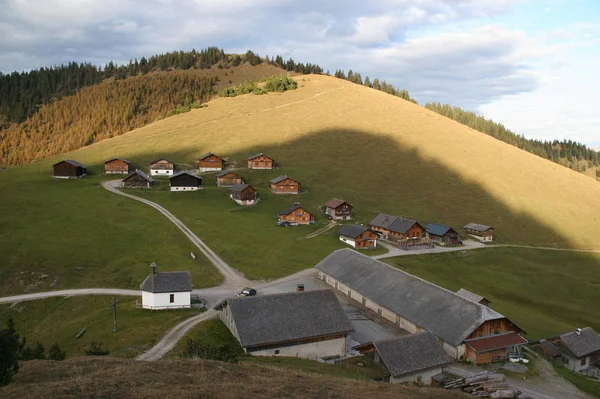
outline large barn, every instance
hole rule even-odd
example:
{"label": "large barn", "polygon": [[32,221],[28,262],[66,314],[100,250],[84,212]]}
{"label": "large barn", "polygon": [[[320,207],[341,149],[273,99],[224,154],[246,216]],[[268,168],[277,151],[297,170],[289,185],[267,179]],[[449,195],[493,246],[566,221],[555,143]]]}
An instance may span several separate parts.
{"label": "large barn", "polygon": [[528,342],[520,335],[524,332],[506,317],[488,307],[462,297],[453,292],[350,249],[342,249],[333,252],[317,265],[318,277],[372,311],[378,314],[400,328],[412,333],[427,331],[435,335],[449,354],[457,360],[463,359],[478,364],[505,360],[509,353],[519,351],[520,346]]}
{"label": "large barn", "polygon": [[282,356],[314,359],[342,357],[346,355],[346,337],[354,329],[332,290],[318,290],[226,299],[213,308],[219,311],[219,317],[240,343],[245,352],[257,356]]}
{"label": "large barn", "polygon": [[67,159],[57,163],[53,165],[53,177],[58,178],[82,178],[87,176],[87,166],[79,162],[74,160]]}

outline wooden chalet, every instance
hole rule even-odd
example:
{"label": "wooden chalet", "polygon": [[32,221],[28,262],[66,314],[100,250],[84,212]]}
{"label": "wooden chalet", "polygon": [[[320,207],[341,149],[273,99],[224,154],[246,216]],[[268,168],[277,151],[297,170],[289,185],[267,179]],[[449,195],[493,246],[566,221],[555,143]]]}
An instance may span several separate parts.
{"label": "wooden chalet", "polygon": [[277,214],[278,222],[287,222],[291,224],[310,224],[315,222],[315,217],[309,212],[304,209],[300,204],[296,203],[296,204]]}
{"label": "wooden chalet", "polygon": [[67,159],[57,163],[53,165],[53,178],[82,178],[87,176],[87,167],[79,162],[74,160]]}
{"label": "wooden chalet", "polygon": [[451,291],[398,269],[351,249],[340,249],[332,253],[315,266],[318,272],[318,278],[358,303],[409,333],[427,331],[434,335],[447,353],[457,360],[466,360],[478,364],[500,361],[506,361],[510,353],[518,353],[527,340],[520,335],[525,332],[505,316],[488,307],[460,296]]}
{"label": "wooden chalet", "polygon": [[340,199],[332,199],[324,204],[324,211],[327,218],[335,220],[348,220],[352,219],[352,211],[353,207],[345,201]]}
{"label": "wooden chalet", "polygon": [[177,173],[170,177],[169,181],[170,183],[170,191],[195,191],[199,190],[203,188],[203,178],[185,171]]}
{"label": "wooden chalet", "polygon": [[538,345],[553,359],[563,364],[565,367],[574,372],[585,372],[592,367],[600,367],[600,336],[590,327],[584,327],[552,337],[534,342],[533,344]]}
{"label": "wooden chalet", "polygon": [[425,235],[425,229],[417,222],[413,220],[380,213],[370,222],[371,229],[376,232],[381,238],[392,241],[397,242],[412,240],[421,244],[421,240]]}
{"label": "wooden chalet", "polygon": [[121,185],[122,187],[137,188],[142,188],[149,189],[153,183],[153,179],[142,171],[136,169],[134,172],[130,173],[127,177],[122,180]]}
{"label": "wooden chalet", "polygon": [[149,163],[150,174],[153,176],[170,176],[174,174],[174,170],[175,168],[174,163],[164,158],[160,158]]}
{"label": "wooden chalet", "polygon": [[359,225],[350,224],[342,226],[338,233],[340,241],[341,241],[357,249],[370,248],[376,248],[377,244],[377,234],[367,227]]}
{"label": "wooden chalet", "polygon": [[272,158],[268,157],[261,153],[258,153],[248,158],[248,168],[253,169],[265,170],[266,169],[273,169],[275,163]]}
{"label": "wooden chalet", "polygon": [[276,194],[299,194],[301,184],[297,181],[291,178],[286,175],[282,175],[269,181],[269,186],[272,192]]}
{"label": "wooden chalet", "polygon": [[217,175],[216,181],[218,187],[230,187],[236,184],[243,184],[243,178],[239,175],[233,172],[225,171]]}
{"label": "wooden chalet", "polygon": [[470,223],[464,226],[465,235],[466,234],[483,242],[489,242],[493,241],[493,238],[495,230],[494,227],[484,225],[482,224]]}
{"label": "wooden chalet", "polygon": [[230,198],[240,205],[245,206],[253,205],[258,202],[258,198],[257,191],[251,186],[247,184],[233,184],[229,189],[229,194]]}
{"label": "wooden chalet", "polygon": [[127,175],[129,172],[130,161],[120,158],[115,158],[105,161],[105,174],[123,174]]}
{"label": "wooden chalet", "polygon": [[460,240],[457,232],[451,227],[440,224],[432,223],[426,224],[426,233],[429,240],[439,245],[448,246],[458,246]]}
{"label": "wooden chalet", "polygon": [[223,169],[225,162],[223,158],[216,155],[211,152],[209,152],[197,158],[197,165],[201,172],[214,171],[220,171]]}

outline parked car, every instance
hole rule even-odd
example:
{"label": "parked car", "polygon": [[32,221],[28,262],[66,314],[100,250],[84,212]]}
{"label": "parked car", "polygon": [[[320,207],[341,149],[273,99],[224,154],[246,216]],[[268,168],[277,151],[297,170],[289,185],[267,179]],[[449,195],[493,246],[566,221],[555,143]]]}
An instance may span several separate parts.
{"label": "parked car", "polygon": [[286,227],[290,226],[290,222],[283,220],[279,221],[277,223],[278,228],[279,227]]}
{"label": "parked car", "polygon": [[242,297],[251,296],[255,296],[257,293],[258,292],[254,289],[249,287],[244,287],[240,292],[236,293],[236,297]]}

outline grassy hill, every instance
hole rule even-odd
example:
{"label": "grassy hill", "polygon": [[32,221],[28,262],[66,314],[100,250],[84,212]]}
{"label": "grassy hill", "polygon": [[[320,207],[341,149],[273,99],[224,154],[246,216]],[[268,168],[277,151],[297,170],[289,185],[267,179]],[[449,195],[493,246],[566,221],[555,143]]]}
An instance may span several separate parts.
{"label": "grassy hill", "polygon": [[41,361],[24,362],[21,369],[15,377],[15,381],[3,390],[2,397],[23,399],[45,397],[78,398],[84,397],[105,398],[137,397],[150,398],[176,397],[181,398],[234,398],[247,397],[259,399],[268,398],[337,398],[356,399],[360,398],[403,399],[440,399],[463,398],[468,397],[452,391],[364,381],[293,371],[287,369],[253,364],[233,364],[210,361],[162,361],[157,363],[139,362],[128,360],[92,358],[68,360],[63,362]]}

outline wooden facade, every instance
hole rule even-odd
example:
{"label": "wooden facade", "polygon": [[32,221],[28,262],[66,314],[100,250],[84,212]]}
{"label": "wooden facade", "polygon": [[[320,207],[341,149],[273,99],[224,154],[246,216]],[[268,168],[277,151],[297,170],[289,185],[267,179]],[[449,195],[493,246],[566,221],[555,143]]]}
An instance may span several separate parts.
{"label": "wooden facade", "polygon": [[299,194],[300,188],[300,183],[288,177],[281,179],[275,179],[270,182],[270,188],[273,193],[278,194]]}
{"label": "wooden facade", "polygon": [[224,159],[212,153],[208,153],[197,159],[197,163],[198,167],[201,171],[218,171],[223,169],[225,163]]}
{"label": "wooden facade", "polygon": [[397,232],[392,230],[372,225],[371,229],[379,233],[385,239],[392,241],[402,240],[409,239],[419,239],[423,238],[425,231],[423,227],[419,223],[415,222],[413,226],[409,228],[406,233]]}
{"label": "wooden facade", "polygon": [[274,165],[274,161],[272,158],[268,157],[261,153],[249,158],[248,159],[248,168],[253,169],[263,169],[261,170],[269,169],[273,169]]}
{"label": "wooden facade", "polygon": [[222,187],[230,187],[234,185],[235,184],[242,184],[243,182],[243,178],[235,173],[231,172],[226,172],[217,176],[217,186]]}
{"label": "wooden facade", "polygon": [[152,176],[159,175],[173,175],[174,171],[174,163],[166,159],[162,158],[157,160],[150,163],[150,172]]}
{"label": "wooden facade", "polygon": [[493,241],[494,233],[495,235],[495,231],[494,227],[471,223],[463,227],[466,235],[467,234],[483,242],[489,242]]}
{"label": "wooden facade", "polygon": [[367,230],[361,234],[353,239],[355,243],[354,247],[358,249],[365,248],[375,248],[376,244],[377,234],[371,230]]}
{"label": "wooden facade", "polygon": [[87,167],[79,162],[71,160],[63,160],[53,165],[53,177],[58,178],[84,178],[87,174]]}
{"label": "wooden facade", "polygon": [[314,223],[315,219],[314,215],[299,206],[297,206],[291,210],[287,210],[282,213],[278,214],[278,221],[286,221],[290,223],[307,224]]}
{"label": "wooden facade", "polygon": [[254,205],[257,201],[258,197],[257,192],[252,186],[244,184],[236,184],[229,189],[230,198],[239,204],[243,206]]}
{"label": "wooden facade", "polygon": [[121,187],[138,188],[142,188],[149,189],[153,182],[153,180],[144,173],[142,171],[136,170],[124,179],[122,180]]}
{"label": "wooden facade", "polygon": [[129,174],[129,168],[130,162],[127,160],[119,158],[114,158],[105,162],[105,174],[125,174],[125,175]]}
{"label": "wooden facade", "polygon": [[352,211],[353,207],[345,201],[337,199],[333,199],[324,204],[324,209],[325,215],[329,218],[335,220],[352,220]]}

